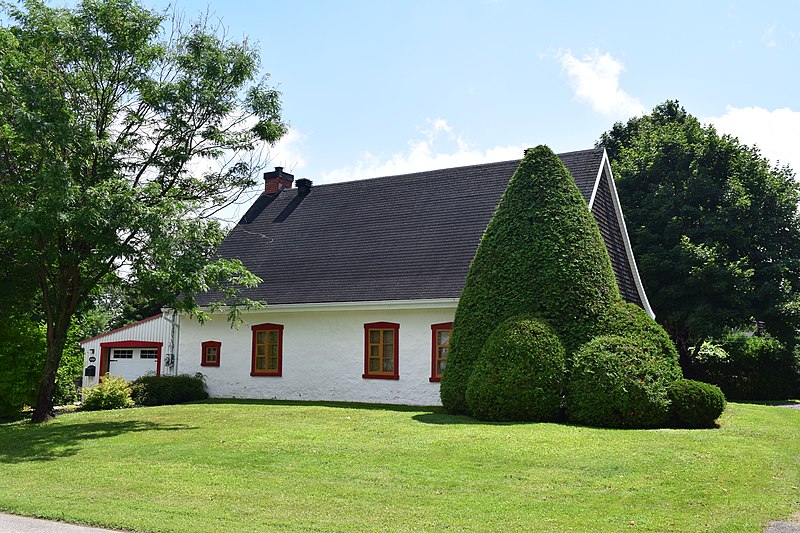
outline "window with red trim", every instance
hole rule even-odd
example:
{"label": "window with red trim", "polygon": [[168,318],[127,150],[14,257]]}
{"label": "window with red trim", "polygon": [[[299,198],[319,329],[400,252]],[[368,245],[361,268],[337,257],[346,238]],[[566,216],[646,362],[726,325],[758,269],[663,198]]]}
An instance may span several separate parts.
{"label": "window with red trim", "polygon": [[279,324],[264,323],[252,326],[252,353],[251,376],[282,376],[282,350],[283,332],[284,326]]}
{"label": "window with red trim", "polygon": [[399,324],[386,322],[365,323],[365,361],[363,378],[394,379],[399,379]]}
{"label": "window with red trim", "polygon": [[432,332],[432,366],[430,382],[440,382],[446,363],[453,326],[451,321],[446,323],[434,324],[431,326]]}
{"label": "window with red trim", "polygon": [[221,348],[221,342],[215,341],[207,341],[202,343],[201,358],[201,366],[220,366]]}

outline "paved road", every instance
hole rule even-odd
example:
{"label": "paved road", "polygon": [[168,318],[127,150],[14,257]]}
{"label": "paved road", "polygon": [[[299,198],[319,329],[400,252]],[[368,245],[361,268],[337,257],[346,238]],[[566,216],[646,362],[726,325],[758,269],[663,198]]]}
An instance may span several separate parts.
{"label": "paved road", "polygon": [[2,513],[0,513],[0,533],[105,533],[119,531],[85,526],[75,525],[65,523],[39,519],[18,516]]}

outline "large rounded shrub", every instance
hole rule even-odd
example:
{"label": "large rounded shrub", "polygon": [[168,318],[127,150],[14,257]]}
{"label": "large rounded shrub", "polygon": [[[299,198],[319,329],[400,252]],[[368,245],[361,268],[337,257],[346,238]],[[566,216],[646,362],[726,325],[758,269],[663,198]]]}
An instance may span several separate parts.
{"label": "large rounded shrub", "polygon": [[574,355],[565,400],[567,416],[571,422],[604,427],[646,428],[663,426],[668,421],[670,413],[667,386],[682,375],[676,362],[666,359],[662,356],[660,347],[640,338],[616,336],[599,336],[581,347]]}
{"label": "large rounded shrub", "polygon": [[510,317],[525,315],[541,317],[554,326],[568,353],[591,338],[597,319],[620,297],[608,254],[596,223],[573,179],[559,158],[547,146],[539,146],[526,152],[486,230],[471,264],[456,312],[447,365],[441,383],[441,400],[448,412],[467,413],[466,391],[473,368],[488,338],[499,325]]}
{"label": "large rounded shrub", "polygon": [[599,320],[596,331],[595,336],[613,335],[636,338],[654,346],[664,359],[679,367],[679,356],[674,343],[664,328],[648,315],[646,311],[637,305],[627,302],[619,301],[609,309]]}
{"label": "large rounded shrub", "polygon": [[487,340],[474,367],[467,385],[466,396],[467,404],[473,416],[480,419],[498,421],[553,421],[559,416],[565,370],[565,351],[557,335],[550,327],[541,321],[529,318],[512,318],[500,325]]}
{"label": "large rounded shrub", "polygon": [[714,385],[697,381],[685,379],[678,379],[667,387],[668,396],[671,402],[672,421],[677,427],[696,428],[707,428],[714,427],[716,419],[721,415],[725,408],[726,404],[725,396],[720,388]]}

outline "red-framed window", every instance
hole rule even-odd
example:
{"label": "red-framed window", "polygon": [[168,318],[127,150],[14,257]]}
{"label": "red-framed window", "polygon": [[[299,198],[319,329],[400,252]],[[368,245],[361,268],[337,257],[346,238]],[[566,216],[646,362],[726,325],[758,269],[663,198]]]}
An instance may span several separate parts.
{"label": "red-framed window", "polygon": [[282,355],[283,333],[284,326],[279,324],[265,323],[252,326],[252,349],[251,376],[282,376]]}
{"label": "red-framed window", "polygon": [[201,353],[201,366],[220,366],[221,348],[221,342],[215,341],[206,341],[201,344],[202,348]]}
{"label": "red-framed window", "polygon": [[387,322],[364,323],[365,337],[364,371],[363,378],[391,379],[399,379],[399,324]]}
{"label": "red-framed window", "polygon": [[432,361],[430,382],[440,382],[446,363],[449,350],[450,339],[452,335],[453,323],[448,321],[447,323],[432,324]]}

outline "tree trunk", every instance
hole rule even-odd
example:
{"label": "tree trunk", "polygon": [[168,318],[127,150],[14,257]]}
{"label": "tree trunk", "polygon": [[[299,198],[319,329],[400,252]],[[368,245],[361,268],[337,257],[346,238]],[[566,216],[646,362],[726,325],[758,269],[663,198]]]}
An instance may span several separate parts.
{"label": "tree trunk", "polygon": [[67,333],[71,320],[71,315],[60,315],[47,323],[47,353],[43,372],[38,391],[36,403],[31,420],[35,423],[45,422],[54,416],[53,409],[53,395],[57,371],[60,363],[67,338]]}

